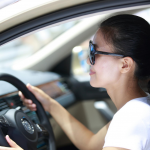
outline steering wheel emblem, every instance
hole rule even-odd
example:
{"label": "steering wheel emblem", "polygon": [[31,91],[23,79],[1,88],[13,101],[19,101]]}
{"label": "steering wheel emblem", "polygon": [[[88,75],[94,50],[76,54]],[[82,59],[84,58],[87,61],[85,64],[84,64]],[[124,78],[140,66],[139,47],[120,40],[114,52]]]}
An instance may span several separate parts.
{"label": "steering wheel emblem", "polygon": [[33,134],[34,132],[34,127],[24,118],[22,119],[21,120],[22,124],[24,128],[28,133]]}

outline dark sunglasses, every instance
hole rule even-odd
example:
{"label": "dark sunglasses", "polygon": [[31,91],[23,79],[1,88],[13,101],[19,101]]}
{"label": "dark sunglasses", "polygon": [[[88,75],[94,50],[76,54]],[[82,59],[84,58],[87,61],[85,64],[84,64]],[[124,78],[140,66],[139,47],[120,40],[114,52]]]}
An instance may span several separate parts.
{"label": "dark sunglasses", "polygon": [[94,43],[93,45],[92,41],[89,41],[89,57],[91,65],[94,65],[95,63],[95,54],[99,54],[108,55],[114,56],[125,57],[124,55],[112,53],[100,51],[96,51],[95,48]]}

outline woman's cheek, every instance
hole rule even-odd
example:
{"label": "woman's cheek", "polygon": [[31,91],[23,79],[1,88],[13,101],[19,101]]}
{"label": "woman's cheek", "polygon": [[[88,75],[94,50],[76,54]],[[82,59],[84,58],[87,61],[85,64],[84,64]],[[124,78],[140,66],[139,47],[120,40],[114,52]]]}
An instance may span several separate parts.
{"label": "woman's cheek", "polygon": [[103,87],[105,84],[107,79],[104,77],[106,76],[106,72],[104,71],[107,71],[105,67],[107,66],[105,65],[100,64],[102,65],[96,68],[95,69],[96,72],[95,75],[91,76],[91,78],[90,82],[93,87]]}
{"label": "woman's cheek", "polygon": [[117,75],[118,77],[117,72],[117,67],[116,69],[115,64],[113,65],[111,61],[111,63],[107,62],[109,63],[101,64],[101,65],[96,73],[96,77],[97,81],[96,83],[98,87],[98,85],[104,87],[108,84],[115,82]]}
{"label": "woman's cheek", "polygon": [[106,72],[105,76],[110,84],[112,84],[116,82],[119,78],[119,70],[116,63],[112,63],[111,65],[110,63],[110,67],[106,69],[108,70],[104,72]]}
{"label": "woman's cheek", "polygon": [[113,61],[109,59],[102,60],[102,59],[101,57],[101,61],[96,61],[94,66],[93,67],[93,68],[95,72],[95,74],[91,76],[90,82],[91,86],[96,87],[104,87],[104,88],[108,85],[113,83],[114,82],[115,82],[117,75],[118,77],[117,72],[118,71],[117,68],[116,63]]}
{"label": "woman's cheek", "polygon": [[107,63],[102,64],[102,63],[98,66],[100,67],[97,67],[96,71],[97,69],[96,73],[98,76],[99,77],[104,77],[108,74],[110,70],[108,69],[110,69],[107,64]]}

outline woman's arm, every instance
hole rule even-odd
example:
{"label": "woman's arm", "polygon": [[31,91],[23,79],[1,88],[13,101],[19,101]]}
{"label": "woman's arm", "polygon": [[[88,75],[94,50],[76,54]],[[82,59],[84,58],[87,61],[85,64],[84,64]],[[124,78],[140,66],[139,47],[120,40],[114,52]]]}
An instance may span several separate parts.
{"label": "woman's arm", "polygon": [[77,147],[81,150],[102,150],[102,148],[104,144],[104,139],[108,129],[110,122],[106,125],[96,134],[94,134],[81,123],[76,119],[63,107],[56,101],[53,101],[53,102],[50,107],[50,109],[49,111],[52,116],[60,126],[69,138],[74,144]]}
{"label": "woman's arm", "polygon": [[[48,111],[60,126],[69,138],[74,144],[75,146],[81,150],[102,150],[102,148],[104,144],[104,139],[108,128],[110,123],[109,123],[105,126],[96,134],[94,134],[76,119],[63,107],[56,101],[50,97],[45,93],[41,90],[33,86],[27,85],[27,87],[35,96],[41,103],[46,111]],[[32,100],[29,100],[25,98],[22,94],[23,93],[19,93],[20,96],[23,101],[24,104],[31,110],[36,110],[36,105],[32,103]]]}

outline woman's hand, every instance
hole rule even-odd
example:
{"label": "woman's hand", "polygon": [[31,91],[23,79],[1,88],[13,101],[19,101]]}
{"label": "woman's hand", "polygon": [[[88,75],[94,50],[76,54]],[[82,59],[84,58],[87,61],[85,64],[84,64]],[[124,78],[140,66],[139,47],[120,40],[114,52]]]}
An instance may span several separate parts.
{"label": "woman's hand", "polygon": [[[50,110],[50,106],[53,99],[50,97],[48,95],[38,88],[30,85],[31,84],[27,84],[27,87],[30,92],[32,92],[37,99],[42,105],[44,107],[45,111],[49,111]],[[30,109],[31,111],[35,111],[37,110],[36,106],[37,105],[33,103],[32,100],[28,99],[26,99],[22,93],[22,92],[19,91],[19,95],[21,99],[22,100],[24,105]]]}
{"label": "woman's hand", "polygon": [[10,139],[8,135],[5,136],[7,137],[5,137],[7,141],[11,147],[10,149],[10,147],[6,147],[0,146],[0,150],[24,150],[19,146],[11,139]]}

